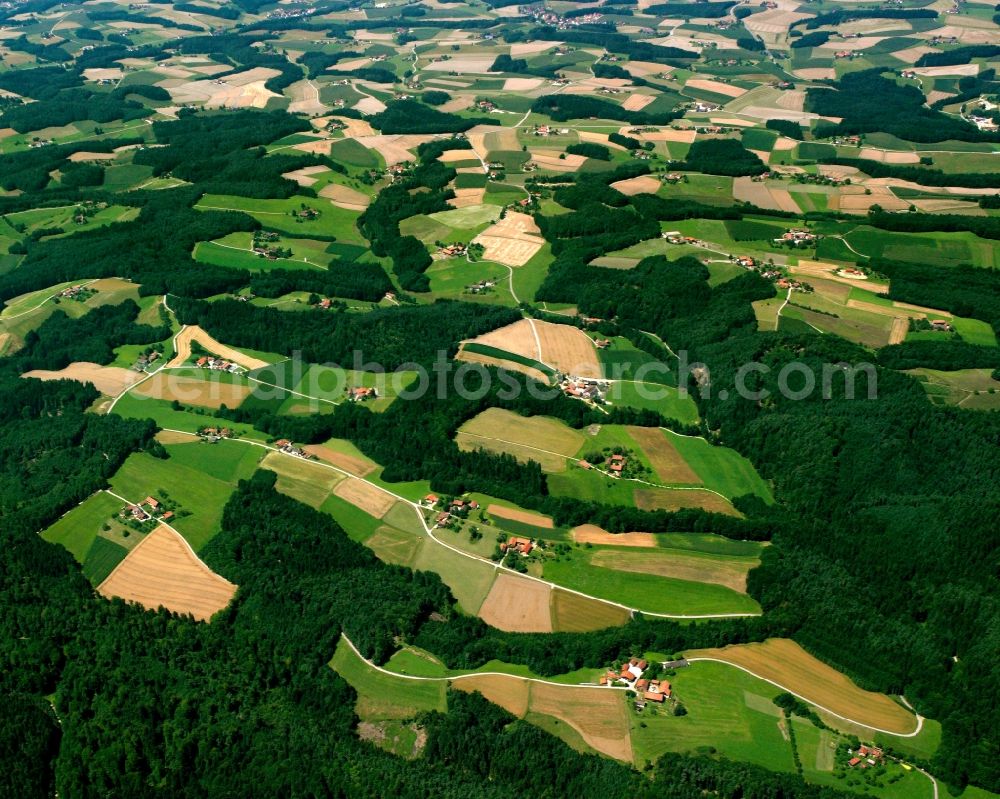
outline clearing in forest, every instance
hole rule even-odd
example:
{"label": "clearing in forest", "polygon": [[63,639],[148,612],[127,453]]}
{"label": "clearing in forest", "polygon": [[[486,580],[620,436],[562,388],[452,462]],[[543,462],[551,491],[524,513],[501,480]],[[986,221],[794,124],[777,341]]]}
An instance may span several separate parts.
{"label": "clearing in forest", "polygon": [[238,587],[211,571],[198,557],[182,537],[170,528],[161,525],[138,544],[98,587],[98,592],[107,598],[118,597],[130,602],[135,602],[150,610],[162,606],[173,612],[190,614],[197,620],[206,621],[230,602]]}

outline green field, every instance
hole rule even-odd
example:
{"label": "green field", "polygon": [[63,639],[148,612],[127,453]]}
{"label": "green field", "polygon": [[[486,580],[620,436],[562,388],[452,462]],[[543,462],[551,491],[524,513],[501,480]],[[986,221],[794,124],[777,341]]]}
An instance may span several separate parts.
{"label": "green field", "polygon": [[374,669],[358,656],[342,638],[329,665],[335,671],[358,693],[354,711],[362,721],[378,729],[382,735],[377,739],[378,745],[397,755],[408,757],[420,753],[416,750],[417,730],[411,722],[421,713],[431,711],[445,712],[447,708],[447,682],[404,680]]}
{"label": "green field", "polygon": [[665,434],[684,459],[698,475],[706,486],[732,499],[745,494],[755,494],[768,503],[774,502],[770,489],[754,468],[752,463],[734,450],[724,447],[714,446],[704,439],[695,437],[682,436],[665,431]]}
{"label": "green field", "polygon": [[43,539],[51,543],[59,544],[66,548],[79,563],[83,564],[92,545],[105,523],[119,512],[122,506],[121,501],[104,492],[98,492],[90,497],[68,512],[41,534]]}
{"label": "green field", "polygon": [[613,384],[606,398],[609,404],[656,411],[669,419],[674,419],[682,424],[696,424],[699,419],[697,407],[693,399],[689,396],[681,397],[677,389],[655,383],[623,382]]}
{"label": "green field", "polygon": [[[266,228],[296,236],[333,239],[340,242],[362,245],[367,244],[355,225],[359,213],[337,207],[325,199],[296,196],[286,199],[260,199],[235,196],[205,194],[194,207],[200,210],[232,210],[243,211],[256,219]],[[320,210],[320,217],[310,220],[297,220],[291,213],[301,211],[303,206]]]}
{"label": "green field", "polygon": [[123,546],[102,536],[98,536],[93,541],[83,565],[83,574],[95,587],[105,580],[119,563],[127,556],[128,550]]}
{"label": "green field", "polygon": [[344,164],[362,169],[377,169],[383,165],[383,159],[375,152],[365,147],[354,139],[342,139],[334,142],[331,147],[331,158]]}
{"label": "green field", "polygon": [[170,401],[136,396],[130,393],[121,397],[114,406],[114,413],[128,418],[153,419],[159,427],[194,433],[207,426],[228,426],[241,438],[264,441],[267,436],[246,423],[234,423],[228,420],[206,414],[173,409]]}
{"label": "green field", "polygon": [[730,759],[748,761],[772,770],[790,772],[794,770],[791,746],[779,730],[780,710],[771,702],[780,690],[764,682],[723,664],[704,662],[679,670],[670,680],[675,694],[689,712],[684,717],[644,714],[633,716],[632,741],[637,763],[653,762],[666,751],[697,753],[701,751],[716,751]]}
{"label": "green field", "polygon": [[[656,558],[670,558],[669,553],[661,550],[651,553],[644,550],[638,553],[620,553],[620,550],[602,548],[584,549],[575,547],[571,553],[544,563],[543,578],[565,587],[652,613],[687,615],[735,613],[759,613],[761,608],[754,600],[744,594],[722,585],[673,578],[660,575],[601,567],[593,563],[595,556],[603,553],[631,555],[638,554],[650,563],[655,563]],[[705,555],[706,571],[711,568],[713,557]],[[749,559],[745,565],[749,567],[752,563]]]}
{"label": "green field", "polygon": [[[237,480],[249,477],[263,452],[257,448],[232,442],[223,442],[213,445],[196,442],[166,445],[166,449],[173,457],[163,460],[141,452],[131,455],[110,481],[112,491],[131,501],[138,502],[148,495],[158,496],[161,490],[179,507],[173,525],[187,540],[195,551],[199,550],[218,532],[224,505],[236,487]],[[226,479],[215,475],[226,475]]]}

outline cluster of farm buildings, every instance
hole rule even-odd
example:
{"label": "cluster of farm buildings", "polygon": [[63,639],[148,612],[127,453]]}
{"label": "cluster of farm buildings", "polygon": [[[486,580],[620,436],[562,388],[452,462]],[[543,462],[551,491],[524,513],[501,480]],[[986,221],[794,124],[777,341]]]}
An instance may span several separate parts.
{"label": "cluster of farm buildings", "polygon": [[848,763],[849,768],[856,768],[864,769],[884,763],[885,759],[883,749],[876,747],[869,747],[865,745],[860,745],[856,752],[852,751],[849,752],[852,756]]}
{"label": "cluster of farm buildings", "polygon": [[299,447],[295,445],[288,439],[279,439],[273,443],[277,449],[285,454],[309,460],[314,459],[314,457]]}
{"label": "cluster of farm buildings", "polygon": [[62,299],[75,299],[80,300],[85,299],[96,292],[86,286],[81,284],[82,285],[74,285],[66,288],[61,291],[58,296]]}
{"label": "cluster of farm buildings", "polygon": [[788,230],[779,237],[773,239],[774,243],[780,245],[790,245],[795,247],[804,246],[810,246],[814,244],[818,237],[815,233],[803,228],[793,228]]}
{"label": "cluster of farm buildings", "polygon": [[564,376],[560,382],[560,388],[566,396],[592,402],[602,402],[610,382],[603,380],[571,376]]}
{"label": "cluster of farm buildings", "polygon": [[599,684],[609,686],[624,685],[636,692],[637,696],[637,708],[641,708],[647,702],[662,703],[671,697],[672,691],[670,683],[665,680],[643,678],[643,674],[649,666],[647,660],[633,657],[627,662],[622,664],[620,671],[616,672],[611,670],[599,678]]}
{"label": "cluster of farm buildings", "polygon": [[241,367],[234,362],[212,356],[201,356],[195,362],[197,367],[207,369],[214,371],[221,371],[231,373],[237,373],[241,371]]}
{"label": "cluster of farm buildings", "polygon": [[504,541],[499,543],[499,548],[502,553],[516,552],[522,555],[529,555],[536,546],[532,539],[521,537],[511,537]]}
{"label": "cluster of farm buildings", "polygon": [[444,501],[435,494],[428,494],[421,501],[421,505],[432,510],[441,508],[435,519],[435,525],[440,526],[447,525],[453,517],[466,518],[469,512],[481,508],[476,500],[466,500],[459,497]]}
{"label": "cluster of farm buildings", "polygon": [[219,428],[214,426],[200,428],[196,435],[210,443],[214,443],[222,439],[235,437],[235,433],[230,428],[226,427]]}
{"label": "cluster of farm buildings", "polygon": [[119,515],[122,518],[130,518],[140,523],[156,519],[160,521],[167,522],[171,520],[174,516],[174,511],[163,508],[160,502],[151,496],[147,496],[143,501],[137,504],[132,504],[125,507],[120,510]]}

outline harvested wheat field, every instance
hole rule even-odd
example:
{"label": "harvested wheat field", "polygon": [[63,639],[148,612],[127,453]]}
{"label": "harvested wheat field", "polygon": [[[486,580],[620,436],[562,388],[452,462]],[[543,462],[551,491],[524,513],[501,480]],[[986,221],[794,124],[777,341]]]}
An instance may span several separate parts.
{"label": "harvested wheat field", "polygon": [[[447,202],[453,208],[463,208],[478,205],[482,205],[485,197],[485,188],[469,188],[465,189],[454,189],[455,197]],[[488,252],[485,258],[490,259]]]}
{"label": "harvested wheat field", "polygon": [[116,154],[112,152],[96,152],[78,151],[70,155],[67,160],[74,163],[93,161],[109,161],[116,159]]}
{"label": "harvested wheat field", "polygon": [[472,150],[455,150],[446,150],[438,156],[438,160],[444,163],[451,163],[474,160],[479,161]]}
{"label": "harvested wheat field", "polygon": [[594,342],[580,329],[572,326],[534,320],[533,324],[541,344],[541,360],[563,373],[583,377],[600,378],[604,375]]}
{"label": "harvested wheat field", "polygon": [[746,89],[715,80],[696,78],[688,80],[685,86],[731,97],[739,97],[746,93]]}
{"label": "harvested wheat field", "polygon": [[608,147],[613,150],[625,151],[627,149],[620,145],[609,142],[609,134],[590,131],[584,131],[580,130],[578,134],[580,141],[598,143]]}
{"label": "harvested wheat field", "polygon": [[195,341],[211,354],[232,361],[249,370],[258,369],[268,365],[267,362],[247,355],[218,341],[197,325],[186,326],[175,338],[176,356],[165,366],[172,367],[182,365],[192,357],[191,343]]}
{"label": "harvested wheat field", "polygon": [[24,373],[21,377],[45,380],[73,380],[84,383],[92,383],[98,391],[108,396],[117,396],[127,388],[142,379],[143,375],[125,368],[105,366],[90,362],[75,362],[60,370],[34,370]]}
{"label": "harvested wheat field", "polygon": [[387,166],[414,160],[414,155],[404,146],[403,137],[390,135],[375,135],[371,136],[359,137],[356,140],[365,147],[376,151],[385,159]]}
{"label": "harvested wheat field", "polygon": [[331,183],[319,191],[319,196],[330,199],[336,206],[349,210],[364,211],[370,203],[371,198],[367,195],[349,187]]}
{"label": "harvested wheat field", "polygon": [[652,575],[688,581],[720,585],[742,593],[746,593],[746,580],[748,571],[757,564],[757,560],[732,558],[710,557],[673,551],[668,552],[661,550],[654,553],[630,551],[606,551],[595,552],[590,559],[591,565],[618,571]]}
{"label": "harvested wheat field", "polygon": [[363,477],[375,470],[376,464],[362,457],[355,456],[345,453],[338,452],[329,447],[322,445],[308,445],[303,447],[304,451],[316,458],[359,477]]}
{"label": "harvested wheat field", "polygon": [[536,89],[543,85],[544,80],[540,78],[509,78],[505,80],[503,91],[528,91]]}
{"label": "harvested wheat field", "polygon": [[[660,142],[693,143],[698,135],[694,129],[689,129],[677,130],[668,128],[655,131],[646,131],[635,134],[633,136],[641,141]],[[618,130],[624,135],[633,135],[629,133],[630,127],[624,126]]]}
{"label": "harvested wheat field", "polygon": [[506,572],[499,573],[490,591],[479,610],[478,614],[481,619],[497,629],[513,632],[552,632],[552,623],[550,609],[550,600],[551,588],[546,584],[539,581],[515,576]]}
{"label": "harvested wheat field", "polygon": [[184,539],[174,530],[161,525],[136,546],[98,587],[97,591],[106,598],[119,597],[130,602],[135,602],[148,609],[155,609],[161,606],[173,612],[192,615],[196,620],[207,621],[214,614],[228,605],[238,587],[211,571],[196,555]]}
{"label": "harvested wheat field", "polygon": [[465,56],[460,55],[444,61],[432,62],[425,64],[420,68],[425,72],[443,72],[463,74],[491,74],[491,67],[496,58],[494,55],[478,56],[469,55]]}
{"label": "harvested wheat field", "polygon": [[334,494],[359,508],[375,518],[382,518],[396,502],[396,498],[376,486],[353,477],[344,480],[338,484],[334,490]]}
{"label": "harvested wheat field", "polygon": [[291,101],[288,108],[288,113],[304,113],[310,115],[322,114],[330,109],[320,101],[319,89],[310,80],[302,80],[290,85],[287,89]]}
{"label": "harvested wheat field", "polygon": [[728,501],[722,497],[707,490],[691,489],[652,488],[648,489],[635,489],[634,498],[637,507],[641,510],[663,510],[674,511],[686,508],[701,508],[707,511],[735,515],[739,515]]}
{"label": "harvested wheat field", "polygon": [[980,70],[980,64],[976,63],[970,63],[960,65],[924,67],[914,68],[913,72],[918,75],[929,77],[964,76],[977,76]]}
{"label": "harvested wheat field", "polygon": [[510,508],[494,504],[487,506],[487,511],[491,516],[536,526],[545,529],[553,529],[554,525],[551,518],[537,513]]}
{"label": "harvested wheat field", "polygon": [[775,102],[776,107],[783,109],[803,112],[806,96],[806,92],[802,90],[787,90],[782,92]]}
{"label": "harvested wheat field", "polygon": [[307,141],[292,145],[291,149],[306,153],[320,155],[330,155],[333,139],[318,138],[311,141]]}
{"label": "harvested wheat field", "polygon": [[658,544],[654,534],[645,532],[632,532],[613,534],[596,525],[590,524],[585,524],[572,529],[571,534],[574,542],[619,546],[656,548]]}
{"label": "harvested wheat field", "polygon": [[469,675],[461,677],[451,679],[451,687],[470,693],[478,692],[491,702],[503,708],[512,714],[520,718],[524,717],[528,711],[529,697],[529,684],[527,680],[521,677],[502,675]]}
{"label": "harvested wheat field", "polygon": [[529,215],[512,211],[478,235],[474,240],[485,247],[484,260],[492,260],[514,267],[523,266],[540,250],[544,243],[534,219]]}
{"label": "harvested wheat field", "polygon": [[90,81],[109,80],[121,80],[123,76],[123,71],[119,68],[89,68],[83,70],[82,74],[85,79]]}
{"label": "harvested wheat field", "polygon": [[164,444],[193,443],[199,442],[200,438],[196,434],[179,431],[169,430],[161,430],[155,434],[155,438],[159,443]]}
{"label": "harvested wheat field", "polygon": [[839,202],[839,210],[850,213],[858,213],[867,214],[872,206],[877,205],[887,211],[902,211],[909,209],[909,202],[897,198],[887,186],[869,185],[871,194],[864,194],[864,187],[856,185],[841,187]]}
{"label": "harvested wheat field", "polygon": [[641,77],[647,77],[653,75],[669,74],[675,70],[675,67],[646,61],[630,61],[626,65],[627,70],[632,74]]}
{"label": "harvested wheat field", "polygon": [[903,343],[909,330],[909,324],[908,319],[898,317],[893,319],[888,340],[889,345],[899,344]]}
{"label": "harvested wheat field", "polygon": [[862,725],[900,734],[912,733],[917,724],[912,713],[883,694],[862,690],[847,677],[808,653],[796,643],[788,639],[770,639],[762,643],[743,644],[713,649],[695,650],[685,653],[688,658],[712,658],[739,666],[758,676],[800,696],[806,700]]}
{"label": "harvested wheat field", "polygon": [[515,58],[527,55],[534,55],[546,51],[562,44],[561,42],[551,41],[532,41],[534,42],[515,43],[511,44],[510,51],[510,55]]}
{"label": "harvested wheat field", "polygon": [[481,335],[469,341],[503,350],[537,360],[541,355],[531,320],[523,319],[516,322]]}
{"label": "harvested wheat field", "polygon": [[618,760],[631,762],[633,758],[627,709],[622,692],[603,688],[579,686],[563,686],[533,681],[530,686],[530,707],[532,711],[558,718],[573,727],[593,749]]}
{"label": "harvested wheat field", "polygon": [[198,80],[186,81],[174,86],[164,86],[170,94],[173,101],[180,104],[202,102],[206,108],[264,108],[269,100],[281,96],[265,88],[265,81],[280,74],[277,70],[258,67],[215,80]]}
{"label": "harvested wheat field", "polygon": [[375,131],[368,121],[333,115],[329,119],[338,121],[347,126],[343,131],[344,138],[357,138],[377,135]]}
{"label": "harvested wheat field", "polygon": [[358,111],[365,114],[375,114],[380,113],[386,109],[386,104],[374,97],[366,96],[354,104],[353,108]]}
{"label": "harvested wheat field", "polygon": [[656,99],[656,95],[649,95],[634,93],[629,96],[621,105],[622,109],[629,111],[640,111]]}
{"label": "harvested wheat field", "polygon": [[314,165],[291,171],[282,174],[282,177],[292,180],[302,186],[310,186],[318,181],[313,175],[320,174],[329,170],[323,165]]}
{"label": "harvested wheat field", "polygon": [[[535,162],[541,169],[553,172],[574,172],[587,160],[584,156],[562,153],[558,150],[539,149],[537,150],[530,150],[531,160]],[[560,158],[561,154],[566,157]]]}
{"label": "harvested wheat field", "polygon": [[655,177],[648,175],[644,175],[633,178],[617,181],[611,184],[611,187],[628,196],[640,194],[655,194],[659,189],[661,185],[660,181]]}
{"label": "harvested wheat field", "polygon": [[557,632],[587,632],[625,624],[632,618],[629,610],[615,605],[558,588],[554,588],[551,595],[551,609],[553,630]]}
{"label": "harvested wheat field", "polygon": [[808,80],[820,80],[835,79],[836,73],[833,68],[821,67],[817,68],[805,68],[794,70],[792,74],[798,77]]}
{"label": "harvested wheat field", "polygon": [[206,372],[205,379],[174,374],[169,371],[160,371],[138,385],[132,391],[132,395],[170,401],[176,401],[208,408],[218,408],[224,404],[230,408],[237,408],[251,392],[251,388],[247,385],[223,382],[214,378],[218,373]]}
{"label": "harvested wheat field", "polygon": [[898,164],[910,164],[919,163],[920,157],[916,152],[890,151],[873,148],[864,148],[858,153],[858,158],[880,162]]}
{"label": "harvested wheat field", "polygon": [[702,484],[701,480],[679,453],[670,439],[659,428],[630,426],[625,429],[647,456],[648,461],[663,483]]}

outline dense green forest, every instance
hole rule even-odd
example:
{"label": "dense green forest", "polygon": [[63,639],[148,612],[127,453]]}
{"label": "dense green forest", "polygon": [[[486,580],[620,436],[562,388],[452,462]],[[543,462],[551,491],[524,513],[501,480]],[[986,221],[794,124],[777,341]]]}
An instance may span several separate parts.
{"label": "dense green forest", "polygon": [[968,121],[928,109],[922,92],[913,85],[902,85],[882,75],[882,70],[876,69],[847,73],[829,88],[807,88],[806,109],[818,114],[843,118],[841,122],[817,125],[814,132],[818,138],[837,135],[883,132],[914,142],[937,142],[951,139],[962,141],[998,141],[997,134],[982,132]]}

